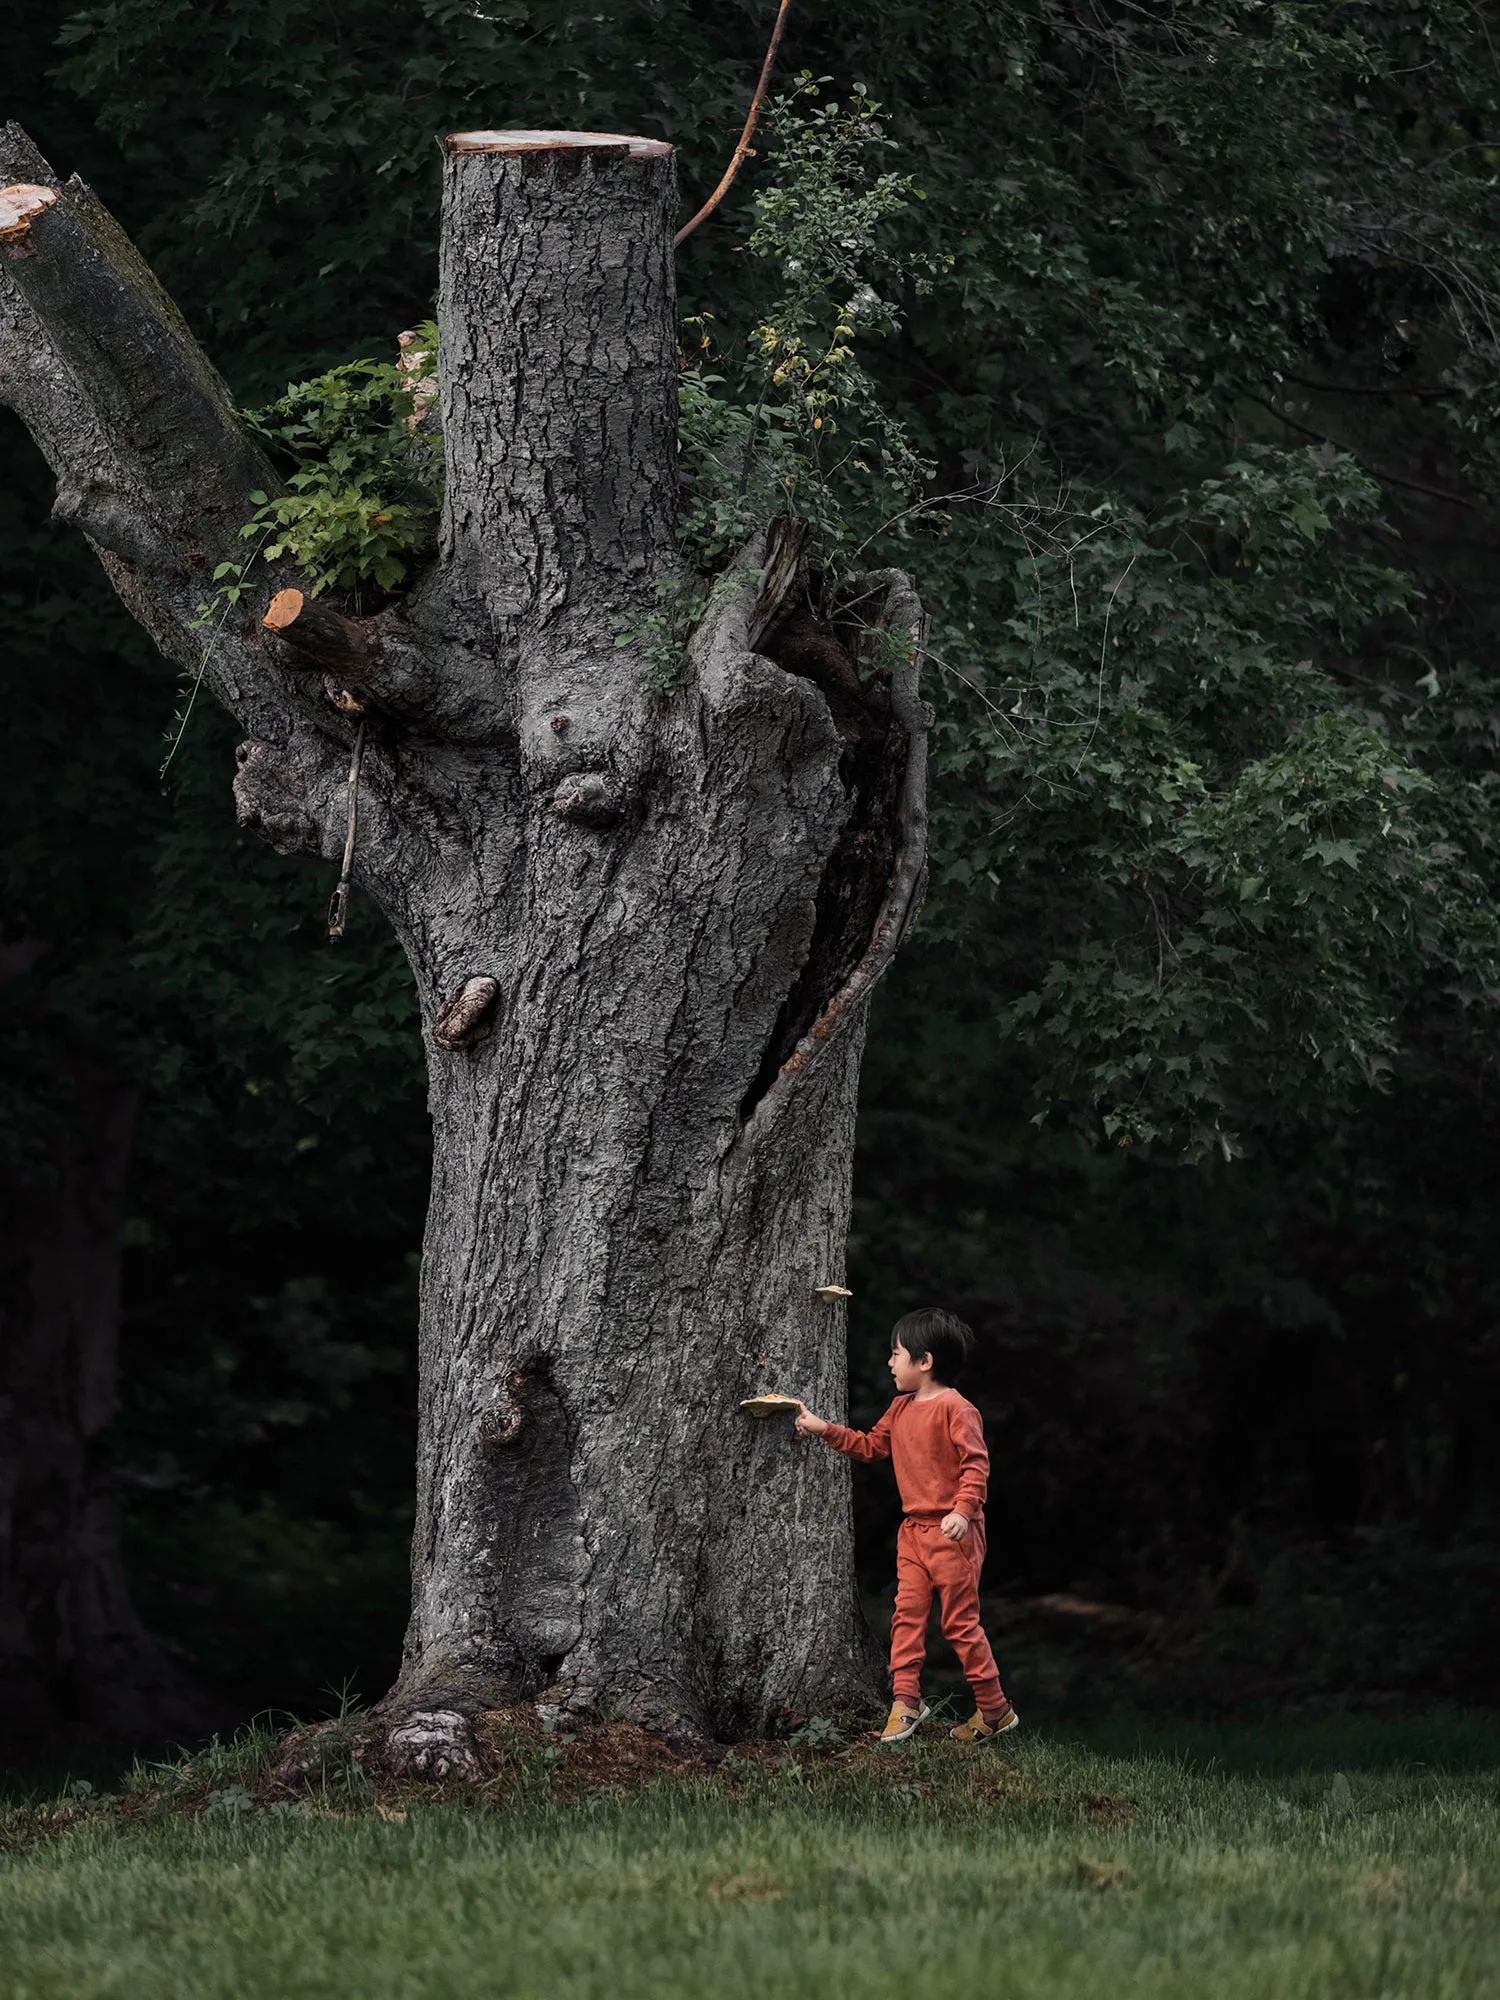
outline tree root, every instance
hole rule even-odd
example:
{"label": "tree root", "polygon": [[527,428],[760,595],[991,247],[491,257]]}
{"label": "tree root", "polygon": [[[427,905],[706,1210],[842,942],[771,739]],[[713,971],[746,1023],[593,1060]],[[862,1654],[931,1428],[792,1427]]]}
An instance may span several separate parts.
{"label": "tree root", "polygon": [[355,1754],[359,1764],[369,1775],[443,1785],[455,1778],[464,1784],[477,1784],[484,1773],[472,1720],[456,1708],[413,1708],[387,1727],[362,1737]]}
{"label": "tree root", "polygon": [[359,1773],[381,1798],[398,1798],[414,1789],[494,1792],[526,1775],[544,1773],[567,1791],[751,1766],[803,1762],[810,1752],[860,1743],[871,1718],[849,1715],[811,1742],[798,1729],[807,1717],[787,1717],[784,1735],[724,1743],[697,1729],[645,1726],[640,1720],[600,1719],[546,1698],[465,1712],[455,1707],[427,1706],[384,1718],[379,1711],[294,1731],[286,1740],[263,1780],[269,1796],[305,1795]]}

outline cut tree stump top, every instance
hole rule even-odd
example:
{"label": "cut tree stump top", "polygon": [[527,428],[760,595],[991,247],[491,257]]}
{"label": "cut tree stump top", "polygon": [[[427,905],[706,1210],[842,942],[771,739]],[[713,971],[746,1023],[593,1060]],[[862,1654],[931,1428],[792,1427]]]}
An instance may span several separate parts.
{"label": "cut tree stump top", "polygon": [[516,154],[559,150],[624,150],[634,157],[663,157],[674,150],[668,142],[633,136],[608,133],[542,130],[463,131],[449,135],[446,141],[448,154],[481,153]]}

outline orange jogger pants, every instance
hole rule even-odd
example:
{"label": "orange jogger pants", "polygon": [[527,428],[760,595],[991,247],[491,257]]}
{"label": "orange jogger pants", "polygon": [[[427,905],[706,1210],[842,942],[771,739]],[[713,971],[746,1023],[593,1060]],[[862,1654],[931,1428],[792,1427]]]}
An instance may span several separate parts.
{"label": "orange jogger pants", "polygon": [[907,1516],[898,1533],[896,1598],[891,1630],[890,1661],[894,1698],[914,1704],[920,1700],[920,1676],[926,1649],[926,1630],[934,1594],[939,1598],[941,1632],[954,1648],[980,1711],[988,1717],[1001,1713],[1006,1704],[993,1655],[980,1621],[978,1586],[986,1545],[983,1519],[973,1520],[963,1541],[953,1542],[942,1534],[938,1519]]}

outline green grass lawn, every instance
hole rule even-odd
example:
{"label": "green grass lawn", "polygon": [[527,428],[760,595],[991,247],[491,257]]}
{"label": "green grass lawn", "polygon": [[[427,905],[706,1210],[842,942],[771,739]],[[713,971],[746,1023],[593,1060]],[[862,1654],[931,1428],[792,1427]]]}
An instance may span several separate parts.
{"label": "green grass lawn", "polygon": [[1011,1751],[961,1752],[935,1740],[893,1752],[817,1750],[618,1792],[568,1777],[568,1750],[536,1745],[483,1804],[376,1801],[361,1782],[328,1785],[304,1806],[257,1804],[252,1771],[228,1751],[179,1773],[136,1820],[105,1804],[65,1826],[34,1803],[0,1824],[0,1989],[5,2000],[241,2000],[241,1996],[367,2000],[527,1996],[529,2000],[762,2000],[1016,1996],[1016,2000],[1293,2000],[1299,1996],[1450,2000],[1500,1993],[1500,1727],[1441,1718],[1139,1734],[1124,1724],[1082,1735],[1035,1729]]}

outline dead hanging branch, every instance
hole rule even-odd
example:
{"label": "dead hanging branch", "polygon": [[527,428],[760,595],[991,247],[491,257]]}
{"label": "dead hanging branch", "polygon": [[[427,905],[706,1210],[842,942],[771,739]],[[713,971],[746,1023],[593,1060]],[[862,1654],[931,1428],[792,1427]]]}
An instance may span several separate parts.
{"label": "dead hanging branch", "polygon": [[721,202],[751,150],[751,144],[781,41],[790,0],[780,0],[777,17],[744,128],[728,167],[712,194],[695,215],[674,236],[674,247],[679,247],[707,218]]}

